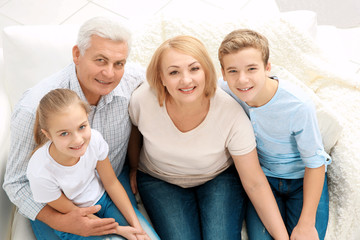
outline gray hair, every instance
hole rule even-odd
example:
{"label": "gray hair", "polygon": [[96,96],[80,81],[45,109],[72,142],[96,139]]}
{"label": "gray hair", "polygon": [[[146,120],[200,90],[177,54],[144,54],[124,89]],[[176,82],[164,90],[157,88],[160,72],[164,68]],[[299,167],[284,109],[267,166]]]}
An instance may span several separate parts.
{"label": "gray hair", "polygon": [[103,17],[95,17],[86,21],[80,28],[78,34],[77,45],[79,49],[81,55],[84,55],[85,51],[90,47],[91,43],[91,37],[96,34],[97,36],[115,41],[125,42],[128,46],[128,51],[130,54],[131,44],[131,33],[129,29],[120,23],[120,22]]}

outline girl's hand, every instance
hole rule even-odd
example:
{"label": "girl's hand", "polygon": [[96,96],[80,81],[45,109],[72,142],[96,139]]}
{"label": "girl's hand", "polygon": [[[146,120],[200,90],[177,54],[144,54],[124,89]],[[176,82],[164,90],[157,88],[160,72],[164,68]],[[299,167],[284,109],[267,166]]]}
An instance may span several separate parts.
{"label": "girl's hand", "polygon": [[[117,229],[116,234],[120,235],[129,240],[139,240],[138,235],[142,235],[143,233],[142,229],[138,229],[130,226],[118,226]],[[150,238],[149,240],[151,240]]]}
{"label": "girl's hand", "polygon": [[151,240],[151,239],[144,231],[144,234],[137,234],[137,240]]}
{"label": "girl's hand", "polygon": [[131,168],[130,171],[129,176],[130,180],[130,184],[132,191],[134,195],[136,194],[138,190],[137,187],[137,182],[136,178],[137,174],[137,169],[135,169]]}

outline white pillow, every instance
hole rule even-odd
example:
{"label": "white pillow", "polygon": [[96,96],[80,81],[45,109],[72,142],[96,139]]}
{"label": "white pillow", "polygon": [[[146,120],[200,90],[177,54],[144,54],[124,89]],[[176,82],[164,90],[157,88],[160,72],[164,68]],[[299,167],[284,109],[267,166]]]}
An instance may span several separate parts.
{"label": "white pillow", "polygon": [[34,85],[38,82],[61,69],[72,62],[72,48],[75,44],[79,26],[71,25],[46,25],[42,26],[13,26],[5,28],[3,34],[4,60],[4,68],[5,80],[4,84],[12,106],[14,106],[20,98],[23,92]]}
{"label": "white pillow", "polygon": [[287,21],[295,26],[304,33],[309,35],[315,40],[317,36],[317,16],[316,12],[308,10],[295,10],[297,11],[292,11],[284,12],[280,13],[280,17]]}

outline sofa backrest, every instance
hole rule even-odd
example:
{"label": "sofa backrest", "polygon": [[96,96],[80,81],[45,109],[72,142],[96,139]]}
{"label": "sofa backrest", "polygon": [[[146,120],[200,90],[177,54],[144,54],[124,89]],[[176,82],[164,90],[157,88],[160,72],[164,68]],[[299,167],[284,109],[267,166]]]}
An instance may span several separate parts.
{"label": "sofa backrest", "polygon": [[72,48],[75,44],[79,26],[73,25],[58,25],[54,26],[48,25],[42,26],[13,26],[5,28],[3,32],[4,60],[4,87],[9,96],[11,107],[16,104],[25,90],[31,87],[44,78],[56,72],[72,62]]}

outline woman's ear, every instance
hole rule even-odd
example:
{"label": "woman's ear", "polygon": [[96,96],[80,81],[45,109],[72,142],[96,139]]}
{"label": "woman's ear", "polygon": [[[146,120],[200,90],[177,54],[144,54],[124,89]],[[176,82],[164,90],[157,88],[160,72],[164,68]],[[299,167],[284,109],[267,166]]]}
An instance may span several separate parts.
{"label": "woman's ear", "polygon": [[46,130],[42,129],[41,130],[41,131],[46,137],[47,138],[50,140],[51,140],[51,136],[50,135]]}

